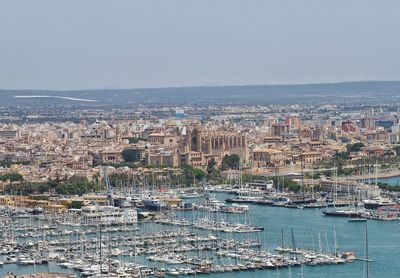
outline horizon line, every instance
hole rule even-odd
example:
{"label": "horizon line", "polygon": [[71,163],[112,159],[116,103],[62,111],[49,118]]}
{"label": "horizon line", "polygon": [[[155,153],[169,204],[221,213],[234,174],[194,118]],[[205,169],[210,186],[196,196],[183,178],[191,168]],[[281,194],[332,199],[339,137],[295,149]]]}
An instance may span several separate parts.
{"label": "horizon line", "polygon": [[164,89],[173,89],[196,88],[201,88],[224,87],[247,87],[270,86],[298,86],[333,85],[338,84],[361,83],[384,82],[400,82],[400,80],[355,80],[351,81],[345,81],[323,82],[318,82],[314,83],[310,82],[300,83],[281,83],[259,84],[226,84],[222,85],[218,84],[191,85],[183,86],[171,86],[149,87],[141,87],[119,88],[114,88],[110,87],[100,88],[74,89],[11,89],[4,89],[0,88],[0,91],[35,91],[58,92],[71,92],[94,91],[100,90],[104,91],[125,90],[141,90]]}

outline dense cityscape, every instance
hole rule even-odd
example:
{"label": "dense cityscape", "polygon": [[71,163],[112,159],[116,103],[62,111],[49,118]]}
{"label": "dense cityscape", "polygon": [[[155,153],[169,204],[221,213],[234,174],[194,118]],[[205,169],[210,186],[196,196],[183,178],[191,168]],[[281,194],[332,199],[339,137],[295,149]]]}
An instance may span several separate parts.
{"label": "dense cityscape", "polygon": [[[361,263],[369,269],[368,254],[355,252],[347,247],[339,248],[335,224],[328,228],[333,238],[312,232],[312,242],[304,246],[296,240],[299,232],[282,224],[281,231],[272,236],[277,239],[271,250],[262,235],[268,228],[256,215],[272,209],[292,214],[296,211],[314,211],[316,218],[332,217],[350,225],[371,221],[382,224],[399,220],[400,185],[392,180],[400,176],[400,131],[399,114],[396,105],[348,105],[344,103],[251,105],[197,105],[145,104],[132,108],[104,103],[88,106],[81,98],[37,97],[31,94],[26,104],[20,103],[18,107],[2,106],[1,111],[0,142],[0,199],[2,226],[1,265],[11,273],[15,265],[34,273],[39,265],[47,265],[61,276],[116,277],[173,276],[209,273],[244,272],[265,269],[278,275],[301,269],[299,276],[304,274],[304,267]],[[356,248],[363,251],[366,240]],[[32,99],[39,99],[35,106],[31,106]]]}

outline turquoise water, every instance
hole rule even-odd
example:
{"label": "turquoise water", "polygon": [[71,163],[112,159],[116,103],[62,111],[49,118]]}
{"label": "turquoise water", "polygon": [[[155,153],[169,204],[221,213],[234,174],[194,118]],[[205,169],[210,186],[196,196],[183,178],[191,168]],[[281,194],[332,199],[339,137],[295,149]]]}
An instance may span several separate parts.
{"label": "turquoise water", "polygon": [[378,179],[378,182],[381,182],[386,183],[390,185],[400,185],[400,177],[398,176],[394,177],[384,178]]}
{"label": "turquoise water", "polygon": [[[283,227],[287,230],[294,229],[297,241],[301,240],[304,246],[312,247],[311,233],[314,233],[314,241],[316,237],[315,234],[320,233],[323,239],[326,231],[328,240],[333,239],[333,227],[336,226],[337,238],[341,249],[355,251],[358,257],[364,257],[365,227],[365,223],[350,223],[344,218],[327,217],[323,216],[320,209],[312,210],[302,210],[271,207],[255,207],[254,209],[258,219],[266,229],[267,245],[269,248],[277,244],[280,228]],[[370,258],[375,261],[371,265],[371,270],[374,277],[399,277],[397,259],[400,253],[400,227],[399,222],[386,222],[368,221],[369,241],[369,252]],[[343,265],[335,265],[316,267],[304,267],[305,277],[363,277],[364,262],[355,262],[355,263]],[[300,274],[299,269],[294,272]],[[331,249],[333,240],[330,240]]]}
{"label": "turquoise water", "polygon": [[60,268],[56,263],[49,262],[51,263],[41,265],[37,265],[36,267],[31,266],[11,265],[5,265],[2,267],[0,267],[0,277],[6,276],[7,272],[12,272],[15,274],[19,275],[31,273],[35,272],[62,272],[75,273],[71,270],[70,270],[64,268]]}
{"label": "turquoise water", "polygon": [[[324,250],[333,250],[333,231],[335,226],[340,250],[348,250],[355,251],[358,257],[364,257],[365,223],[349,223],[346,218],[324,217],[320,209],[295,209],[261,206],[251,206],[251,210],[257,225],[265,227],[265,231],[259,235],[265,249],[271,250],[280,244],[281,228],[285,231],[285,240],[291,241],[291,231],[293,227],[296,245],[310,248],[314,246],[318,249],[318,235],[319,233]],[[400,222],[388,222],[368,221],[369,243],[369,255],[372,262],[370,266],[372,277],[400,277],[398,261],[400,253]],[[364,262],[356,261],[356,262],[342,265],[304,266],[304,277],[364,277]],[[242,272],[235,272],[206,275],[211,278],[218,277],[224,278],[243,277],[289,277],[289,269],[282,269],[278,271],[272,270],[262,270]],[[16,273],[26,273],[33,272],[33,267],[24,267],[13,265],[7,265],[0,269],[0,277],[8,271],[12,271]],[[56,271],[65,270],[59,268],[54,263],[47,266],[37,266],[37,271]],[[291,268],[291,277],[300,277],[301,272],[300,268]],[[222,200],[226,198],[226,194],[219,194],[218,198]],[[193,213],[187,212],[180,215],[190,217]],[[258,237],[257,233],[250,236]],[[238,217],[233,215],[231,217]]]}

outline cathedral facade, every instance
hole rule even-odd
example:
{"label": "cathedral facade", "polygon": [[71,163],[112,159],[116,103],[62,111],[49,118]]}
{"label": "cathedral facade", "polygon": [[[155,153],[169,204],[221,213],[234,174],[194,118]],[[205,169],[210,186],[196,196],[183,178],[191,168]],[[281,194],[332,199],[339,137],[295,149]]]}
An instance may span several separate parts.
{"label": "cathedral facade", "polygon": [[237,154],[243,162],[247,162],[248,156],[246,134],[228,130],[208,130],[198,125],[194,125],[187,128],[186,134],[182,136],[180,151],[182,155],[186,156],[186,159],[184,159],[183,164],[193,164],[190,160],[191,156],[196,159],[199,165],[192,165],[195,166],[206,165],[209,159],[214,158],[217,163],[220,163],[225,155]]}

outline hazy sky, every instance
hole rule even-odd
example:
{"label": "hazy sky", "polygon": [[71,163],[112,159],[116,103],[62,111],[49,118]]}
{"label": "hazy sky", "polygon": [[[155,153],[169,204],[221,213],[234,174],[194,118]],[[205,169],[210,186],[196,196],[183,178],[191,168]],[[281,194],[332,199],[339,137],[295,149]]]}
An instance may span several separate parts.
{"label": "hazy sky", "polygon": [[0,88],[65,89],[155,87],[169,86],[251,84],[304,83],[361,80],[400,80],[400,0],[334,0],[330,1],[316,0],[268,1],[236,0],[180,0],[139,1],[131,0],[45,0],[26,1],[14,0],[0,0]]}

